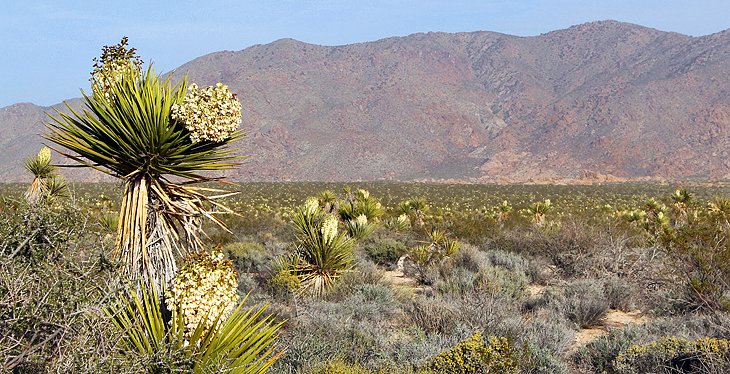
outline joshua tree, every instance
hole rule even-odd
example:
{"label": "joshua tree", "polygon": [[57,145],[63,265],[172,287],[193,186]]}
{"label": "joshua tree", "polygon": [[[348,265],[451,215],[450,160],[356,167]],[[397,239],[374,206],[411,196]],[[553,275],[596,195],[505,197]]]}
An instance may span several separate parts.
{"label": "joshua tree", "polygon": [[127,49],[125,37],[119,45],[105,48],[92,73],[92,94],[83,94],[85,109],[79,113],[68,106],[68,113],[57,112],[48,125],[50,132],[45,138],[69,151],[56,151],[82,164],[120,179],[125,183],[119,218],[115,256],[123,262],[122,271],[126,276],[154,283],[161,289],[174,275],[176,269],[175,254],[200,250],[200,218],[205,217],[223,226],[214,213],[232,212],[215,200],[223,195],[210,197],[205,194],[220,191],[197,187],[192,184],[214,179],[201,175],[200,171],[219,171],[239,165],[226,145],[242,137],[242,133],[236,130],[240,121],[240,105],[235,96],[222,84],[202,89],[193,84],[189,88],[185,76],[174,86],[169,79],[161,79],[151,67],[142,72],[141,62],[132,49]]}

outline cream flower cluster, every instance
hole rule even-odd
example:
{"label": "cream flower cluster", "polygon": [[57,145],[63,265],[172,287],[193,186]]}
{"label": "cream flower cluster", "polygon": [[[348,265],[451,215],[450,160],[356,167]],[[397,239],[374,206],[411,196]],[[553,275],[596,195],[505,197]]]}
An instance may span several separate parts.
{"label": "cream flower cluster", "polygon": [[241,120],[241,105],[229,88],[225,85],[219,83],[213,86],[200,89],[196,84],[191,84],[181,105],[173,105],[171,115],[173,119],[184,124],[189,131],[192,143],[197,143],[201,141],[222,142],[229,138],[237,129]]}
{"label": "cream flower cluster", "polygon": [[358,189],[357,191],[357,195],[359,200],[366,200],[368,199],[370,194],[369,191],[368,191],[364,189]]}
{"label": "cream flower cluster", "polygon": [[319,203],[318,199],[314,197],[311,197],[307,198],[304,204],[304,211],[306,215],[312,216],[316,215],[319,210],[320,210]]}
{"label": "cream flower cluster", "polygon": [[111,100],[113,96],[112,91],[112,87],[118,83],[121,82],[125,75],[134,77],[138,75],[140,71],[140,65],[133,60],[112,60],[107,62],[100,68],[96,68],[92,73],[90,80],[92,88],[92,92],[96,95],[102,95],[106,100]]}
{"label": "cream flower cluster", "polygon": [[43,164],[47,164],[50,163],[51,156],[51,152],[49,148],[45,146],[43,147],[42,147],[37,156],[38,161]]}
{"label": "cream flower cluster", "polygon": [[328,244],[332,242],[337,235],[338,227],[338,221],[335,216],[330,214],[326,216],[321,226],[321,232],[324,242]]}
{"label": "cream flower cluster", "polygon": [[166,301],[168,308],[174,315],[181,310],[182,316],[175,316],[178,318],[182,317],[185,325],[185,336],[190,337],[201,322],[205,322],[208,330],[219,314],[221,323],[228,317],[233,310],[238,299],[237,291],[237,275],[231,262],[224,259],[223,253],[215,252],[209,253],[204,252],[188,259],[174,279],[171,289],[166,295]]}
{"label": "cream flower cluster", "polygon": [[367,216],[364,214],[362,214],[358,216],[355,221],[358,225],[363,226],[367,225],[368,221]]}
{"label": "cream flower cluster", "polygon": [[397,217],[397,223],[401,225],[403,225],[410,222],[409,218],[406,214],[402,214]]}

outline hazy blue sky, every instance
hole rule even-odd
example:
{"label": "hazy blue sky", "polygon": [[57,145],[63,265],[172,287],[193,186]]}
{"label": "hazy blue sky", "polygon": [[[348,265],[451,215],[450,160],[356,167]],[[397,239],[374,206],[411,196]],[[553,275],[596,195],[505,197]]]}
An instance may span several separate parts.
{"label": "hazy blue sky", "polygon": [[351,1],[343,0],[256,1],[188,0],[167,1],[143,0],[113,1],[85,0],[3,0],[0,22],[0,107],[17,102],[31,102],[41,105],[51,105],[68,98],[80,96],[80,88],[87,89],[92,58],[100,54],[101,45],[116,44],[125,34],[146,62],[153,60],[160,72],[170,70],[198,56],[221,50],[240,50],[254,44],[262,44],[288,37],[315,44],[334,45],[365,41],[426,31],[444,31],[448,32],[486,30],[525,36],[538,34],[594,20],[613,19],[695,36],[713,33],[730,28],[730,0],[526,0],[440,1],[418,0]]}

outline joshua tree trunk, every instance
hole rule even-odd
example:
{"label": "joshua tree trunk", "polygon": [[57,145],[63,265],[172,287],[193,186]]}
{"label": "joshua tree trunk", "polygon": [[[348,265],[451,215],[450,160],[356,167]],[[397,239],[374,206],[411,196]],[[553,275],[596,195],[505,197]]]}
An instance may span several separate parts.
{"label": "joshua tree trunk", "polygon": [[177,233],[169,225],[159,203],[154,200],[155,194],[150,191],[150,179],[147,175],[130,178],[125,184],[125,189],[120,210],[117,236],[115,257],[123,262],[122,273],[127,279],[140,279],[161,289],[173,278],[177,268],[174,257],[173,248],[177,247],[176,242]]}

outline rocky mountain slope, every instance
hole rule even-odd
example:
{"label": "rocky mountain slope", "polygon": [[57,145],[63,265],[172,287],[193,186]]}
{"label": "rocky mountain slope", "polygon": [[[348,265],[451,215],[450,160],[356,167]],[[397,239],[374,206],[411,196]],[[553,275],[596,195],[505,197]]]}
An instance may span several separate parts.
{"label": "rocky mountain slope", "polygon": [[[318,46],[287,39],[234,52],[226,51],[205,55],[179,67],[174,74],[188,72],[192,82],[208,85],[221,81],[237,92],[245,110],[243,125],[248,134],[240,152],[249,156],[245,165],[230,174],[238,180],[362,180],[386,179],[409,180],[446,179],[478,181],[551,181],[574,180],[598,181],[645,178],[680,179],[730,179],[730,30],[697,38],[614,21],[603,21],[584,24],[532,37],[519,37],[490,32],[417,34],[343,46]],[[39,146],[44,108],[18,104],[0,109],[0,142],[3,147],[0,169],[2,180],[23,180],[22,160]],[[77,172],[79,179],[99,173]]]}

